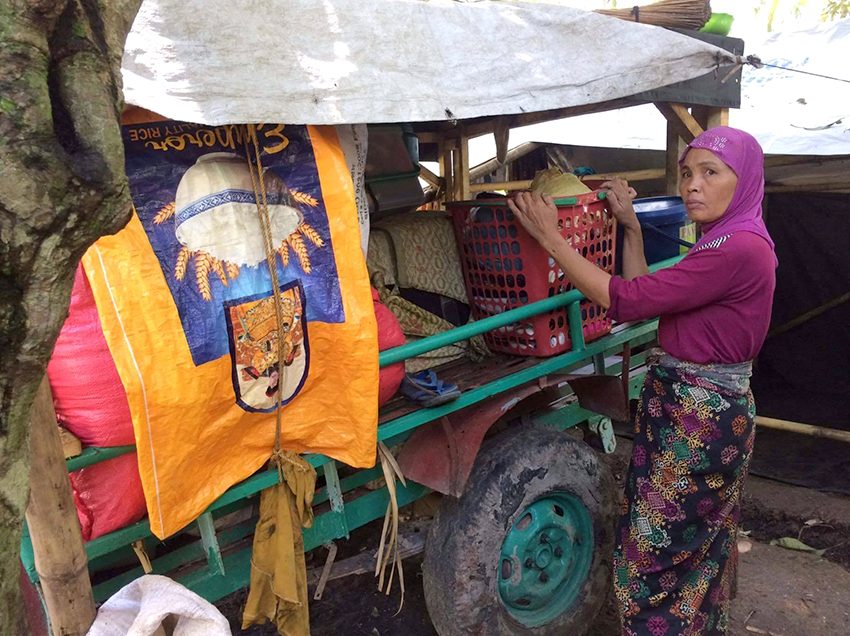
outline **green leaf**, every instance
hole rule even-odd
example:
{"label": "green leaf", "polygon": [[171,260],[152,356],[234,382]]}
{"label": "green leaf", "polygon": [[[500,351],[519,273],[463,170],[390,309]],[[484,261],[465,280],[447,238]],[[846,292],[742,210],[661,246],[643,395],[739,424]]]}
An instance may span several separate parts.
{"label": "green leaf", "polygon": [[769,544],[793,550],[807,552],[814,554],[822,557],[826,550],[821,549],[817,549],[810,546],[795,538],[789,537],[783,537],[783,538],[771,540]]}

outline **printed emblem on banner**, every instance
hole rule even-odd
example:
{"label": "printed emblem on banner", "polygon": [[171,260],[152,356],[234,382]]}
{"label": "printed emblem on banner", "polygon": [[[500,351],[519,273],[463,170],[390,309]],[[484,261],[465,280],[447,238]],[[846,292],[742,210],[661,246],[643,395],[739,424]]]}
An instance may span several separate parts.
{"label": "printed emblem on banner", "polygon": [[[225,302],[225,309],[232,364],[233,386],[239,406],[249,411],[269,412],[275,410],[278,403],[285,404],[295,396],[304,384],[309,366],[309,351],[306,322],[303,313],[302,290],[295,282],[280,289],[282,314],[279,330],[274,299],[271,293],[263,296]],[[283,342],[279,342],[279,334],[283,334]],[[278,356],[282,355],[282,365]]]}

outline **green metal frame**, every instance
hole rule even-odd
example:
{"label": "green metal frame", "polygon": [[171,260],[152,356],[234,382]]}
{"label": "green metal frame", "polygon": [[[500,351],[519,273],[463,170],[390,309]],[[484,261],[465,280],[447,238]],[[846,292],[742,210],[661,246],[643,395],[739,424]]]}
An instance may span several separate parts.
{"label": "green metal frame", "polygon": [[[596,372],[620,373],[620,364],[605,369],[605,355],[619,352],[626,343],[636,346],[654,340],[657,330],[657,319],[626,326],[591,343],[586,343],[581,329],[580,302],[584,297],[577,289],[571,291],[382,352],[379,364],[383,367],[557,308],[567,307],[573,347],[571,351],[541,360],[535,365],[464,392],[457,400],[437,407],[420,409],[386,422],[379,427],[377,439],[391,445],[403,442],[413,430],[441,417],[555,372],[570,372],[592,361]],[[250,572],[251,537],[256,519],[250,519],[220,531],[215,531],[214,522],[217,517],[254,503],[259,492],[277,483],[277,471],[268,470],[257,474],[231,488],[214,502],[196,521],[200,538],[151,560],[155,573],[171,573],[174,578],[208,600],[214,601],[248,585]],[[378,468],[361,470],[340,479],[335,461],[323,455],[309,455],[304,458],[325,478],[314,499],[314,524],[304,531],[305,551],[348,536],[351,531],[383,516],[390,498],[385,488],[355,495],[354,490],[381,476]],[[141,539],[148,549],[155,549],[159,542],[152,536],[147,519],[87,542],[85,547],[91,569],[106,567],[121,558],[131,559],[130,544]],[[601,416],[572,403],[558,410],[539,414],[538,422],[562,430],[588,420],[599,429]],[[109,448],[90,448],[67,462],[69,472],[134,450],[133,445]],[[128,582],[142,575],[142,569],[137,567],[94,585],[96,601],[103,601]],[[410,503],[430,492],[423,486],[408,480],[407,486],[397,485],[399,506]],[[32,544],[25,528],[21,549],[21,558],[30,579],[37,584]],[[634,376],[630,382],[630,395],[636,395],[642,383],[642,376]],[[652,271],[675,264],[681,256],[651,266]],[[632,366],[639,366],[645,358],[640,354],[632,357]],[[183,566],[199,562],[193,570]]]}

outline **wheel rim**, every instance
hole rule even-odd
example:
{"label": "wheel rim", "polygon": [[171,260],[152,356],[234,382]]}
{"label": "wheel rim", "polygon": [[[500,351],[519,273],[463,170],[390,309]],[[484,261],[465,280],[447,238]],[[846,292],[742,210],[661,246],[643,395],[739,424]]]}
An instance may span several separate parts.
{"label": "wheel rim", "polygon": [[498,579],[500,599],[504,607],[518,621],[529,628],[546,624],[565,612],[574,604],[589,572],[594,550],[593,524],[589,512],[580,499],[567,492],[552,492],[532,503],[521,512],[504,539],[500,556]]}

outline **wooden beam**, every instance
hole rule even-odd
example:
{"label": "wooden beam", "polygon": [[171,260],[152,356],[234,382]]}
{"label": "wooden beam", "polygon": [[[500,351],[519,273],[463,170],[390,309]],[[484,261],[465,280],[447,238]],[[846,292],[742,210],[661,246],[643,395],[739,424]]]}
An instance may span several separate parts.
{"label": "wooden beam", "polygon": [[500,165],[506,164],[509,142],[510,127],[508,119],[503,117],[497,120],[494,129],[494,136],[496,148],[496,159]]}
{"label": "wooden beam", "polygon": [[[491,159],[470,169],[470,180],[475,181],[491,174],[498,169],[500,165],[497,159]],[[542,146],[543,144],[536,142],[526,142],[507,152],[505,163],[510,163],[516,160]]]}
{"label": "wooden beam", "polygon": [[470,186],[469,161],[469,140],[467,136],[462,136],[457,140],[457,144],[454,154],[454,200],[466,201],[471,198]]}
{"label": "wooden beam", "polygon": [[96,615],[85,551],[65,463],[49,384],[46,375],[39,388],[31,411],[30,436],[30,496],[26,516],[34,553],[34,560],[53,633],[65,636],[84,636],[88,631]]}
{"label": "wooden beam", "polygon": [[665,165],[666,184],[665,182],[665,192],[669,195],[674,195],[678,194],[678,187],[679,171],[678,160],[684,144],[674,126],[668,119],[667,123]]}
{"label": "wooden beam", "polygon": [[692,113],[697,122],[706,130],[719,126],[729,126],[729,109],[716,107],[704,106],[692,106]]}
{"label": "wooden beam", "polygon": [[437,133],[433,132],[423,131],[417,131],[416,135],[420,143],[440,143],[442,136]]}
{"label": "wooden beam", "polygon": [[668,121],[668,130],[670,124],[678,135],[688,143],[704,131],[703,127],[697,121],[684,105],[672,103],[659,103],[655,104],[657,108]]}
{"label": "wooden beam", "polygon": [[434,201],[438,204],[444,204],[444,202],[453,198],[454,184],[454,161],[453,157],[454,151],[454,141],[445,139],[440,143],[439,162],[440,174],[444,183],[444,187],[441,194],[439,191]]}
{"label": "wooden beam", "polygon": [[443,179],[431,171],[426,167],[420,164],[419,168],[420,170],[419,176],[432,186],[438,188],[444,183]]}
{"label": "wooden beam", "polygon": [[[635,106],[647,102],[638,102],[625,98],[592,104],[583,105],[551,110],[500,116],[507,119],[510,129],[579,115]],[[458,137],[463,134],[470,138],[493,133],[495,125],[495,117],[483,117],[464,120],[463,127],[452,125],[447,122],[441,125],[442,133],[448,137]]]}

